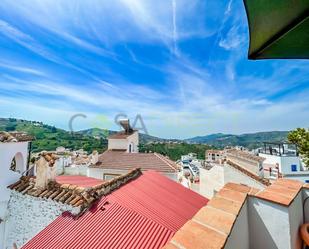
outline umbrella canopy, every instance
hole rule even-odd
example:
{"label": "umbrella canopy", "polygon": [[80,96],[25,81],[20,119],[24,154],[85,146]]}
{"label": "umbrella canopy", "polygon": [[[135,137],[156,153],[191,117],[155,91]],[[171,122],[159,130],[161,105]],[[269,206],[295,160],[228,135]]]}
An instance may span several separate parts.
{"label": "umbrella canopy", "polygon": [[292,59],[309,59],[309,0],[244,0],[246,10],[248,19],[250,38],[250,43],[248,55],[248,59],[277,59],[281,58]]}

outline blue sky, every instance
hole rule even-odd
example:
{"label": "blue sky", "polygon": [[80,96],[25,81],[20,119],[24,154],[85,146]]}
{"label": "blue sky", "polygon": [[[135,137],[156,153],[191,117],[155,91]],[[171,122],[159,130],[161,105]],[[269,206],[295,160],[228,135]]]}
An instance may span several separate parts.
{"label": "blue sky", "polygon": [[117,129],[113,119],[119,113],[127,114],[132,122],[137,114],[141,115],[150,134],[162,137],[184,138],[218,132],[239,134],[249,132],[273,130],[283,130],[309,126],[309,62],[304,60],[281,60],[247,61],[248,37],[247,22],[243,5],[241,0],[220,1],[216,0],[117,0],[113,1],[93,0],[86,1],[78,0],[65,1],[61,0],[23,0],[17,1],[1,0],[0,8],[0,116],[21,118],[42,121],[66,129],[71,116],[78,113],[86,114],[86,118],[78,118],[74,124],[75,130],[93,127]]}

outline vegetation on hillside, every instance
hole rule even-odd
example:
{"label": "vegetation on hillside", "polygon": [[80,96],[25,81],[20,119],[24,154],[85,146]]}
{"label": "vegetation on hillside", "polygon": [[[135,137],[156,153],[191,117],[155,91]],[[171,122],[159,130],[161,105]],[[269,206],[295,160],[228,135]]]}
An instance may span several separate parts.
{"label": "vegetation on hillside", "polygon": [[262,146],[264,142],[286,142],[287,140],[288,131],[272,131],[268,132],[261,132],[246,134],[237,135],[227,134],[218,133],[205,136],[201,136],[188,139],[185,140],[190,143],[203,143],[211,145],[216,147],[223,148],[227,146],[235,146],[237,145],[246,147],[249,149],[255,149]]}
{"label": "vegetation on hillside", "polygon": [[302,156],[303,160],[307,167],[309,167],[309,129],[301,128],[297,128],[297,129],[292,131],[288,134],[288,138],[289,142],[296,144],[298,148],[299,154]]}
{"label": "vegetation on hillside", "polygon": [[179,160],[181,157],[181,155],[185,155],[189,153],[196,153],[199,160],[200,159],[205,159],[205,151],[209,149],[212,149],[214,147],[204,144],[190,144],[186,143],[182,142],[184,143],[157,143],[141,144],[139,148],[140,153],[141,152],[156,152],[169,157],[171,159],[175,161]]}
{"label": "vegetation on hillside", "polygon": [[75,150],[79,149],[83,149],[88,152],[95,150],[102,152],[106,150],[107,144],[106,139],[101,138],[97,139],[92,136],[85,135],[77,133],[73,133],[48,125],[41,123],[43,122],[31,121],[24,120],[9,118],[11,119],[0,119],[0,130],[9,131],[21,131],[26,132],[36,138],[32,143],[32,151],[35,152],[45,150],[54,150],[58,147],[61,146]]}

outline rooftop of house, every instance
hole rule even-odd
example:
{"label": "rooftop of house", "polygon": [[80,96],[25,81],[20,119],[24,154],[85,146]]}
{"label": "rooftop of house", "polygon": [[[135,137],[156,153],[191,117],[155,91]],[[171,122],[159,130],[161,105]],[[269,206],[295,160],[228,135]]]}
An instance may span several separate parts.
{"label": "rooftop of house", "polygon": [[229,149],[227,150],[226,151],[227,155],[231,155],[244,158],[258,162],[262,162],[266,159],[265,158],[258,156],[257,156],[246,151],[234,149]]}
{"label": "rooftop of house", "polygon": [[207,206],[202,207],[195,216],[184,225],[174,236],[164,248],[166,249],[171,248],[195,248],[209,248],[214,249],[219,248],[223,248],[235,222],[244,203],[248,194],[255,194],[259,190],[243,185],[228,183],[207,203]]}
{"label": "rooftop of house", "polygon": [[131,130],[129,131],[120,131],[109,136],[108,139],[125,139],[138,131],[134,130]]}
{"label": "rooftop of house", "polygon": [[65,179],[60,178],[60,182],[54,181],[49,182],[46,188],[36,188],[35,184],[36,182],[36,177],[23,176],[15,183],[8,186],[9,189],[28,195],[39,198],[42,198],[51,200],[72,206],[73,207],[79,208],[79,214],[83,213],[93,205],[98,199],[131,180],[139,176],[141,173],[140,169],[133,169],[129,173],[114,178],[109,181],[105,182],[101,182],[101,184],[97,181],[95,182],[93,178],[87,178],[87,183],[83,182],[79,182],[77,185],[73,183],[72,179],[66,179],[66,183],[61,183],[61,181],[65,182]]}
{"label": "rooftop of house", "polygon": [[141,174],[112,192],[103,195],[101,199],[81,216],[77,218],[68,213],[65,213],[50,224],[22,247],[22,249],[30,249],[42,248],[49,249],[56,248],[60,249],[69,248],[98,249],[103,247],[106,248],[160,248],[165,245],[182,226],[195,215],[198,210],[207,204],[207,199],[158,173],[154,171],[148,171]]}
{"label": "rooftop of house", "polygon": [[[302,188],[308,188],[308,184],[303,185],[301,182],[294,180],[280,179],[264,190],[260,190],[239,184],[231,183],[226,184],[207,204],[207,206],[202,207],[197,214],[182,227],[164,247],[166,249],[180,249],[187,248],[185,249],[209,248],[214,249],[225,248],[228,239],[235,239],[231,235],[234,226],[246,201],[249,197],[264,200],[270,203],[279,204],[280,206],[289,207]],[[267,206],[259,205],[259,209],[264,208]],[[296,235],[298,235],[298,227],[296,227]],[[282,211],[279,207],[277,210],[282,213]],[[290,225],[285,222],[286,227]],[[253,229],[260,229],[257,226]],[[252,232],[254,233],[258,231],[256,230]],[[250,215],[248,212],[246,215]]]}
{"label": "rooftop of house", "polygon": [[206,153],[217,154],[221,154],[219,155],[223,154],[224,151],[222,150],[218,150],[212,149],[214,150],[206,150]]}
{"label": "rooftop of house", "polygon": [[128,153],[123,151],[119,151],[107,150],[99,156],[98,163],[89,167],[94,168],[117,169],[125,170],[129,170],[137,166],[143,171],[148,170],[154,170],[159,172],[168,173],[174,173],[178,172],[178,167],[176,163],[160,154],[156,153]]}
{"label": "rooftop of house", "polygon": [[60,175],[56,177],[56,182],[60,184],[66,184],[75,185],[81,187],[87,188],[91,187],[95,187],[104,183],[104,181],[99,179],[94,178],[85,176],[73,175]]}
{"label": "rooftop of house", "polygon": [[270,179],[263,178],[249,171],[243,167],[240,166],[235,163],[228,160],[227,159],[227,164],[239,171],[248,176],[256,181],[260,182],[261,183],[266,186],[269,186],[271,184],[269,180]]}
{"label": "rooftop of house", "polygon": [[23,132],[12,132],[0,131],[0,143],[18,142],[23,142],[30,141],[34,140],[34,137]]}

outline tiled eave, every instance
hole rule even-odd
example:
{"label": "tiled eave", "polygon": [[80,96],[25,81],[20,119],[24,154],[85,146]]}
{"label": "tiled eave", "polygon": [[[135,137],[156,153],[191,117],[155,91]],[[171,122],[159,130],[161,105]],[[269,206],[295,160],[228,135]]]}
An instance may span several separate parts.
{"label": "tiled eave", "polygon": [[19,181],[7,187],[10,189],[17,192],[34,197],[52,200],[57,202],[80,208],[80,214],[88,209],[99,199],[103,196],[108,194],[112,191],[116,189],[130,181],[138,177],[141,173],[140,168],[132,170],[128,173],[114,178],[97,186],[85,188],[70,184],[60,184],[54,181],[50,182],[46,188],[42,189],[36,188],[35,185],[36,179],[33,177],[22,176]]}

